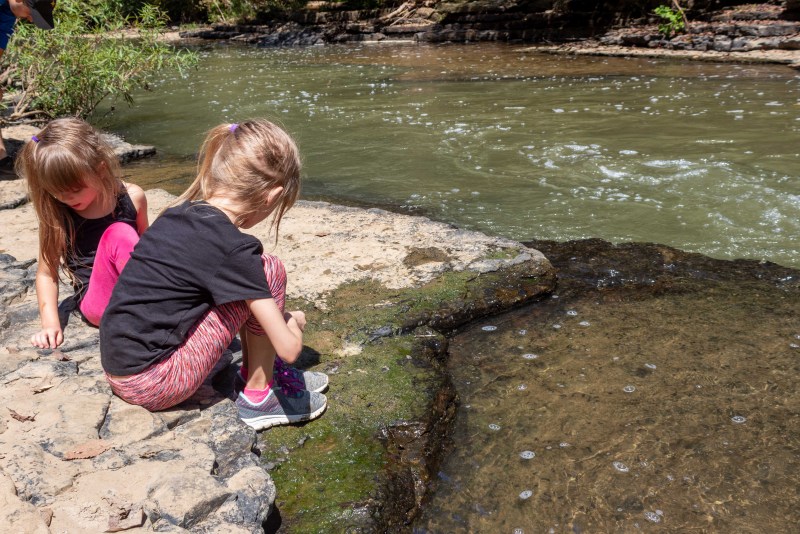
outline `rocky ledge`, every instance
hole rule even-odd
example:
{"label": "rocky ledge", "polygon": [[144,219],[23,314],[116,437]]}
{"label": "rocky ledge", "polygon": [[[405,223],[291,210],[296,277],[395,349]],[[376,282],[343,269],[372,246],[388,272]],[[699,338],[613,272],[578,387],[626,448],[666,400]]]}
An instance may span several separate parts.
{"label": "rocky ledge", "polygon": [[800,67],[800,6],[793,0],[784,5],[756,4],[734,5],[721,10],[712,2],[695,2],[688,26],[682,34],[667,36],[660,32],[655,15],[646,4],[632,6],[623,2],[565,3],[551,1],[531,2],[515,0],[469,0],[451,1],[411,0],[389,9],[348,10],[336,3],[310,2],[307,8],[261,24],[222,24],[180,32],[182,37],[238,42],[266,46],[300,46],[332,43],[404,40],[435,43],[453,42],[458,43],[487,41],[547,45],[550,51],[573,53],[594,53],[612,55],[658,55],[697,59],[774,62]]}
{"label": "rocky ledge", "polygon": [[[307,310],[310,325],[301,365],[330,373],[329,410],[320,420],[304,425],[276,428],[258,435],[239,421],[230,394],[236,346],[218,367],[219,373],[190,400],[169,411],[154,414],[116,399],[106,384],[99,362],[97,330],[70,316],[60,351],[34,350],[27,340],[39,327],[33,285],[37,242],[31,205],[0,211],[0,375],[0,522],[15,532],[102,532],[129,531],[259,532],[263,530],[327,531],[354,528],[364,531],[395,531],[416,514],[443,451],[456,400],[439,362],[446,354],[446,334],[467,321],[535,299],[554,288],[554,271],[542,254],[519,243],[456,229],[424,218],[319,203],[299,203],[281,224],[281,243],[274,251],[289,267],[291,304]],[[161,191],[147,191],[152,219],[173,197]],[[272,241],[264,224],[251,230],[267,244]]]}

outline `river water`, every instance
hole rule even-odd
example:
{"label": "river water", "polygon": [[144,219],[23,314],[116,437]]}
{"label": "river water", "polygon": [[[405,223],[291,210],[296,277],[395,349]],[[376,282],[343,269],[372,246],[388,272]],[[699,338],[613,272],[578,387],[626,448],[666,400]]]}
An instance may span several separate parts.
{"label": "river water", "polygon": [[[273,117],[297,137],[305,160],[304,198],[393,208],[516,239],[569,240],[597,236],[612,241],[657,242],[723,259],[747,257],[799,268],[800,188],[796,174],[800,143],[800,77],[785,67],[546,55],[507,45],[429,46],[407,44],[269,50],[223,46],[202,49],[198,71],[157,82],[154,92],[137,95],[137,105],[108,114],[105,125],[132,141],[157,145],[160,157],[125,168],[133,182],[180,192],[193,176],[193,157],[207,127],[252,116]],[[473,532],[520,534],[534,532],[790,532],[800,523],[800,387],[800,288],[798,271],[756,262],[719,261],[656,246],[534,242],[560,270],[559,286],[554,297],[467,328],[452,339],[448,367],[460,399],[451,447],[430,498],[411,529],[418,533]]]}
{"label": "river water", "polygon": [[522,240],[534,238],[564,240],[599,236],[607,240],[657,242],[722,258],[754,257],[800,268],[800,250],[793,244],[800,230],[800,185],[796,174],[800,145],[800,76],[788,67],[680,62],[645,59],[572,57],[526,52],[526,48],[500,45],[442,46],[398,44],[277,49],[219,46],[202,49],[200,67],[183,78],[175,75],[155,84],[154,92],[138,94],[133,108],[120,107],[103,121],[131,141],[157,145],[162,157],[127,170],[136,182],[180,192],[193,175],[192,160],[206,129],[220,122],[262,115],[278,121],[298,139],[305,162],[304,198],[384,206],[420,213],[461,226]]}

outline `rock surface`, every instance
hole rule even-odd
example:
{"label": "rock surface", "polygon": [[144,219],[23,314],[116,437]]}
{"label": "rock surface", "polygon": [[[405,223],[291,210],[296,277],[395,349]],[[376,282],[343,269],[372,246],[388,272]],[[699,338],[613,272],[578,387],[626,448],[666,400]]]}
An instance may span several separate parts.
{"label": "rock surface", "polygon": [[434,43],[487,41],[573,44],[577,41],[589,41],[582,46],[560,49],[572,53],[586,53],[587,48],[596,48],[609,54],[622,55],[625,50],[650,49],[650,55],[669,55],[672,50],[693,52],[678,57],[725,59],[721,54],[734,53],[730,58],[736,61],[765,61],[800,66],[800,26],[797,3],[793,0],[784,6],[767,3],[738,4],[732,1],[723,10],[718,3],[705,1],[690,2],[687,12],[690,21],[685,33],[667,39],[658,30],[658,19],[651,11],[662,2],[630,2],[615,0],[591,2],[564,2],[545,0],[533,2],[514,0],[459,0],[453,1],[411,0],[390,9],[347,10],[336,4],[324,2],[309,3],[307,9],[291,13],[286,19],[275,19],[266,24],[250,25],[222,24],[180,32],[183,38],[220,39],[266,46],[297,46],[349,42],[371,42],[400,39]]}
{"label": "rock surface", "polygon": [[[256,434],[239,421],[234,404],[208,381],[190,400],[171,410],[154,414],[113,397],[100,368],[97,330],[70,316],[63,347],[53,352],[31,348],[29,338],[38,328],[38,312],[33,287],[37,241],[35,216],[29,204],[18,208],[0,211],[0,225],[4,229],[0,242],[0,410],[0,522],[20,532],[92,532],[130,530],[221,532],[260,532],[276,496],[275,484],[259,462]],[[273,251],[284,259],[291,277],[290,296],[324,308],[325,295],[343,284],[367,280],[389,288],[417,287],[446,273],[468,270],[478,273],[525,265],[552,273],[548,261],[539,253],[518,243],[460,230],[422,218],[303,201],[289,212],[281,226],[281,242]],[[151,221],[173,197],[161,191],[148,191]],[[263,224],[251,229],[270,249],[269,228]],[[340,357],[347,357],[346,338],[330,348]],[[496,302],[491,299],[484,304],[489,311]],[[62,296],[70,292],[62,286]]]}

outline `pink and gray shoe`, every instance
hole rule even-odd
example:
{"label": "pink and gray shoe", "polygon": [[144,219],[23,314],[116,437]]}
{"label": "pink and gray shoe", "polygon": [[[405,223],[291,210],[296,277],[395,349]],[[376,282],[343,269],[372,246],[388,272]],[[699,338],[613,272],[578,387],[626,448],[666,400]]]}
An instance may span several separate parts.
{"label": "pink and gray shoe", "polygon": [[[285,363],[278,357],[276,357],[273,374],[274,387],[280,389],[286,394],[291,394],[301,391],[307,391],[317,393],[321,393],[327,389],[329,381],[328,377],[325,373],[310,371],[301,371]],[[244,390],[246,380],[239,369],[234,377],[234,391],[237,395]]]}

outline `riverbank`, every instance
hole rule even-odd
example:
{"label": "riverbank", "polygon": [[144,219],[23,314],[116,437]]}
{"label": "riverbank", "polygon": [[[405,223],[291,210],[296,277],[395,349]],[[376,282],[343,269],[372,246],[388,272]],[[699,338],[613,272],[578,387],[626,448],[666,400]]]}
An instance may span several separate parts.
{"label": "riverbank", "polygon": [[532,6],[508,2],[409,2],[390,9],[349,10],[323,2],[309,4],[306,8],[265,24],[221,24],[181,31],[180,36],[186,39],[221,40],[265,46],[302,46],[339,43],[417,42],[442,43],[505,42],[517,44],[530,43],[538,50],[555,53],[621,56],[641,56],[714,61],[776,63],[800,69],[800,24],[789,9],[769,4],[751,4],[714,10],[708,9],[696,13],[698,18],[689,21],[684,31],[670,36],[663,33],[653,21],[654,16],[636,18],[635,14],[620,12],[611,20],[599,16],[597,10],[587,13],[560,11],[548,3]]}
{"label": "riverbank", "polygon": [[[33,285],[37,224],[30,204],[0,211],[3,233],[0,243],[0,337],[2,398],[7,410],[0,414],[0,467],[2,471],[2,522],[22,532],[74,532],[179,528],[248,532],[258,531],[270,512],[269,529],[344,531],[346,527],[385,531],[415,516],[444,448],[455,398],[439,363],[446,353],[446,334],[468,321],[527,302],[554,288],[554,270],[540,253],[515,242],[464,231],[428,219],[303,201],[283,219],[280,244],[273,249],[265,224],[251,230],[286,263],[290,276],[289,305],[306,311],[310,321],[301,365],[331,374],[328,411],[319,421],[256,434],[238,421],[230,393],[237,354],[235,345],[216,375],[191,400],[167,412],[153,414],[112,397],[99,365],[97,331],[71,317],[61,351],[37,351],[27,341],[39,326]],[[152,189],[148,194],[151,221],[174,197]],[[0,182],[0,190],[13,189],[19,182]]]}

